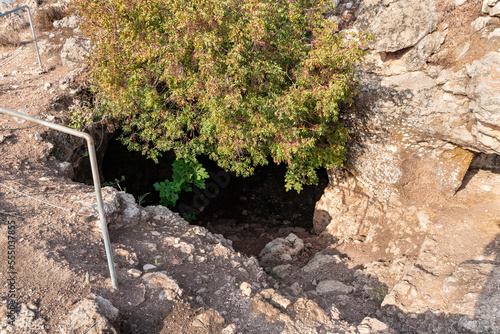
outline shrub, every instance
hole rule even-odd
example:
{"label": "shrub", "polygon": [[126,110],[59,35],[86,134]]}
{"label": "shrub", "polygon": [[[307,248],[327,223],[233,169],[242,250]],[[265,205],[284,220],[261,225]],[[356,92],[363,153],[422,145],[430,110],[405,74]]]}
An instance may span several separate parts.
{"label": "shrub", "polygon": [[342,166],[348,133],[339,120],[339,108],[344,103],[350,103],[358,88],[354,68],[362,53],[357,43],[333,32],[333,24],[326,20],[327,2],[319,0],[289,0],[283,1],[239,0],[75,0],[74,10],[83,17],[83,28],[95,45],[89,64],[94,89],[104,108],[102,114],[121,123],[122,133],[121,140],[132,150],[139,150],[156,161],[164,151],[174,150],[178,159],[185,158],[191,160],[204,153],[223,167],[244,176],[252,174],[256,166],[265,165],[269,156],[277,163],[287,163],[286,188],[300,191],[303,185],[317,182],[316,168]]}
{"label": "shrub", "polygon": [[43,31],[53,30],[53,22],[64,18],[65,14],[63,9],[57,6],[49,6],[37,11],[35,19],[37,28]]}
{"label": "shrub", "polygon": [[205,189],[205,179],[209,178],[209,175],[204,167],[198,161],[186,161],[182,159],[175,161],[172,165],[173,172],[172,181],[167,180],[155,183],[153,186],[160,194],[160,204],[166,206],[175,207],[176,203],[179,198],[179,194],[183,191],[192,191],[193,186],[201,189]]}
{"label": "shrub", "polygon": [[1,30],[0,37],[0,47],[17,47],[21,45],[22,39],[22,34],[27,30],[25,30],[29,25],[28,21],[23,18],[22,13],[18,11],[5,16],[0,19]]}
{"label": "shrub", "polygon": [[0,47],[6,47],[11,46],[16,47],[20,45],[21,41],[19,31],[17,31],[9,29],[8,31],[3,32],[0,36]]}

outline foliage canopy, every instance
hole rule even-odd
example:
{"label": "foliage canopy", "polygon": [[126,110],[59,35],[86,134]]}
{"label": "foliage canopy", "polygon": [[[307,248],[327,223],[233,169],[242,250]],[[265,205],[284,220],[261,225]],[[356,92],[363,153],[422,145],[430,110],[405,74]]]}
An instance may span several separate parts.
{"label": "foliage canopy", "polygon": [[316,169],[323,166],[328,168],[343,165],[347,132],[338,118],[340,104],[351,102],[358,87],[353,66],[363,55],[357,42],[334,33],[333,24],[326,17],[329,2],[317,0],[75,0],[74,8],[83,18],[84,32],[95,43],[89,64],[95,91],[101,104],[100,113],[120,122],[122,129],[121,139],[131,150],[138,150],[155,160],[164,152],[174,150],[178,159],[192,160],[203,153],[218,162],[219,166],[245,176],[251,175],[256,166],[267,164],[268,156],[278,163],[287,163],[286,188],[301,191],[303,185],[317,182]]}

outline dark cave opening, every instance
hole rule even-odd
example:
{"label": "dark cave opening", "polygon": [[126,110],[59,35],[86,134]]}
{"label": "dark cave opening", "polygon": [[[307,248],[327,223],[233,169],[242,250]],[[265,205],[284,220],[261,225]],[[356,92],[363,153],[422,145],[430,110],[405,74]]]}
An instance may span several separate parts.
{"label": "dark cave opening", "polygon": [[[300,194],[293,190],[286,192],[284,185],[286,166],[273,163],[256,168],[254,176],[245,178],[239,177],[218,167],[216,163],[205,157],[198,158],[211,177],[206,180],[206,189],[195,189],[189,193],[181,193],[177,206],[173,211],[186,215],[194,214],[195,218],[191,223],[205,227],[213,233],[219,233],[232,241],[234,249],[249,255],[257,256],[267,243],[277,237],[285,237],[291,232],[306,238],[312,234],[314,208],[328,184],[327,172],[323,169],[318,171],[319,181],[318,186],[305,186]],[[172,152],[166,153],[157,164],[140,153],[129,151],[117,138],[109,139],[107,147],[102,159],[102,185],[111,185],[135,196],[142,206],[157,205],[160,199],[159,194],[154,188],[153,184],[172,177],[172,164],[176,159]],[[86,167],[82,167],[83,170],[75,171],[76,180],[82,182],[90,179],[90,170]]]}

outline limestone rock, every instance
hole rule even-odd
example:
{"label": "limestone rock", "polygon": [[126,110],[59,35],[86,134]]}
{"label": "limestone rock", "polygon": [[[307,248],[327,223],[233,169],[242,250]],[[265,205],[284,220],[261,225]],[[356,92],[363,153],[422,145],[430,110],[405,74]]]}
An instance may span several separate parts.
{"label": "limestone rock", "polygon": [[478,141],[495,152],[500,152],[500,131],[498,127],[500,126],[500,94],[498,94],[498,87],[500,87],[500,52],[490,52],[479,60],[474,61],[471,65],[467,66],[468,75],[472,78],[468,88],[467,95],[477,102],[473,111],[473,116],[478,120],[477,135]]}
{"label": "limestone rock", "polygon": [[492,32],[488,34],[488,40],[495,42],[499,42],[500,40],[500,28],[498,28],[492,31]]}
{"label": "limestone rock", "polygon": [[231,324],[227,326],[222,330],[221,334],[236,334],[236,332],[237,326],[235,324]]}
{"label": "limestone rock", "polygon": [[[362,232],[362,227],[365,222],[378,220],[383,214],[376,202],[371,201],[371,195],[366,192],[366,187],[355,177],[351,173],[331,170],[329,174],[332,180],[319,201],[317,202],[313,218],[314,229],[316,233],[325,233],[340,238],[346,238],[355,236]],[[376,174],[372,174],[369,170],[373,171],[370,166],[374,168],[375,172],[379,172],[379,167],[375,165],[371,165],[367,162],[361,167],[366,168],[371,168],[366,171],[369,175],[360,174],[359,178],[372,182],[374,188],[381,188],[377,185],[391,179],[383,179],[379,180]],[[314,270],[313,264],[316,260],[316,255],[303,270]],[[387,161],[387,165],[392,167],[396,173],[400,173],[399,167],[394,165],[392,161]],[[376,156],[373,151],[370,155],[379,158],[386,160],[383,156]],[[383,189],[377,192],[379,196],[384,195]],[[372,181],[368,177],[373,177]]]}
{"label": "limestone rock", "polygon": [[361,2],[357,15],[355,26],[358,30],[365,30],[374,35],[375,39],[369,47],[377,52],[395,52],[413,46],[428,34],[435,30],[439,20],[439,16],[432,0],[424,0],[420,1],[404,0],[395,1],[387,0],[366,0]]}
{"label": "limestone rock", "polygon": [[116,320],[119,311],[106,299],[91,294],[90,296],[76,304],[75,308],[66,316],[60,324],[60,333],[91,333],[95,334],[106,333],[117,333],[108,320]]}
{"label": "limestone rock", "polygon": [[302,268],[302,271],[306,273],[311,273],[322,268],[331,264],[337,263],[341,261],[339,257],[336,255],[326,255],[319,253],[317,253],[308,263],[307,265]]}
{"label": "limestone rock", "polygon": [[492,27],[498,22],[498,18],[488,17],[490,16],[486,17],[479,17],[472,22],[471,25],[471,30],[475,32],[480,34],[483,37],[485,37]]}
{"label": "limestone rock", "polygon": [[291,301],[275,291],[274,289],[266,289],[261,292],[261,295],[273,305],[273,306],[278,307],[282,309],[287,309],[292,303]]}
{"label": "limestone rock", "polygon": [[290,233],[286,238],[278,238],[268,243],[265,247],[260,253],[261,261],[264,262],[270,261],[274,259],[286,262],[292,261],[293,257],[301,251],[304,247],[303,241],[294,234]]}
{"label": "limestone rock", "polygon": [[101,314],[111,321],[116,321],[118,318],[119,314],[119,310],[113,306],[111,302],[108,300],[102,297],[98,296],[96,296],[96,301],[99,307]]}
{"label": "limestone rock", "polygon": [[358,326],[357,328],[359,333],[362,334],[394,334],[397,332],[393,330],[386,324],[377,319],[369,317],[365,317],[362,321]]}
{"label": "limestone rock", "polygon": [[297,296],[304,291],[298,282],[294,282],[289,288],[289,292],[290,291],[292,295]]}
{"label": "limestone rock", "polygon": [[79,20],[77,16],[73,15],[69,16],[67,16],[60,20],[54,21],[53,24],[54,28],[58,29],[67,28],[71,28],[73,29],[78,27],[79,25]]}
{"label": "limestone rock", "polygon": [[91,47],[90,41],[83,38],[72,37],[68,38],[63,46],[60,56],[64,66],[72,68],[79,67],[83,66],[88,55],[90,51]]}
{"label": "limestone rock", "polygon": [[5,304],[0,307],[0,333],[10,334],[23,333],[35,333],[46,334],[45,326],[44,322],[42,318],[37,318],[34,312],[26,304],[22,303],[17,314],[14,322],[15,326],[12,326],[9,322],[10,318],[7,316],[10,312]]}
{"label": "limestone rock", "polygon": [[482,8],[482,12],[491,16],[500,16],[500,0],[484,0]]}
{"label": "limestone rock", "polygon": [[131,252],[125,249],[124,245],[113,245],[113,251],[114,261],[118,266],[123,267],[128,267],[137,266],[139,263],[136,253]]}
{"label": "limestone rock", "polygon": [[282,312],[277,308],[273,306],[269,303],[263,299],[263,298],[259,293],[252,298],[253,315],[258,316],[259,314],[263,314],[265,316],[266,320],[272,323],[279,321],[284,322],[290,322],[291,320],[290,316]]}
{"label": "limestone rock", "polygon": [[[117,190],[111,187],[106,187],[102,189],[103,204],[108,226],[109,224],[117,228],[128,226],[133,226],[138,224],[142,215],[133,195],[126,193],[117,191]],[[93,213],[95,217],[98,217],[98,210],[94,192],[93,192],[86,195],[81,201],[77,201],[76,203],[81,203],[84,207],[79,211],[89,211]]]}
{"label": "limestone rock", "polygon": [[183,293],[182,289],[178,286],[177,282],[168,276],[166,272],[161,271],[159,272],[149,273],[145,274],[142,278],[145,283],[147,283],[147,286],[151,288],[158,288],[163,289],[159,296],[159,300],[165,299],[173,301],[174,300],[179,300]]}
{"label": "limestone rock", "polygon": [[346,294],[353,291],[353,287],[345,284],[339,281],[333,280],[326,280],[318,283],[316,287],[316,291],[320,294],[331,293],[329,292],[342,293]]}
{"label": "limestone rock", "polygon": [[136,278],[139,278],[142,274],[142,272],[140,270],[132,268],[127,271],[127,273]]}
{"label": "limestone rock", "polygon": [[426,150],[421,150],[426,153],[419,156],[413,153],[406,156],[401,164],[402,174],[401,180],[400,193],[413,203],[415,202],[415,196],[426,197],[433,193],[436,194],[444,194],[450,196],[454,195],[461,185],[473,157],[473,153],[469,151],[456,147],[448,146],[441,148],[429,148]]}
{"label": "limestone rock", "polygon": [[145,264],[143,267],[144,272],[152,272],[156,271],[157,267],[155,265],[151,264]]}
{"label": "limestone rock", "polygon": [[467,84],[468,84],[469,79],[465,72],[461,71],[458,71],[458,72],[451,74],[449,80],[448,79],[442,87],[443,91],[451,93],[457,95],[466,95]]}
{"label": "limestone rock", "polygon": [[375,51],[370,52],[365,58],[363,64],[365,71],[376,73],[378,75],[388,76],[389,75],[396,75],[411,71],[418,71],[423,69],[427,62],[430,56],[438,52],[447,35],[446,32],[435,32],[426,36],[401,56],[396,59],[389,61],[386,60],[386,53],[379,53]]}
{"label": "limestone rock", "polygon": [[216,310],[211,309],[207,311],[200,314],[193,320],[192,325],[194,327],[199,328],[204,330],[204,333],[221,333],[223,329],[224,319]]}
{"label": "limestone rock", "polygon": [[78,68],[71,71],[62,78],[59,82],[60,88],[63,89],[68,89],[78,78],[83,72],[85,70],[82,68]]}
{"label": "limestone rock", "polygon": [[250,283],[244,282],[240,284],[240,289],[243,295],[249,297],[251,296],[252,290]]}
{"label": "limestone rock", "polygon": [[311,300],[304,298],[298,298],[296,302],[293,304],[292,308],[296,315],[295,319],[309,326],[313,326],[322,325],[329,322],[329,317],[322,308],[321,309],[317,303]]}
{"label": "limestone rock", "polygon": [[56,45],[48,40],[40,40],[42,41],[37,41],[38,48],[41,55],[45,55],[50,53],[51,52],[56,49]]}
{"label": "limestone rock", "polygon": [[289,275],[292,265],[290,264],[283,264],[285,265],[281,265],[275,266],[272,270],[272,272],[283,278]]}

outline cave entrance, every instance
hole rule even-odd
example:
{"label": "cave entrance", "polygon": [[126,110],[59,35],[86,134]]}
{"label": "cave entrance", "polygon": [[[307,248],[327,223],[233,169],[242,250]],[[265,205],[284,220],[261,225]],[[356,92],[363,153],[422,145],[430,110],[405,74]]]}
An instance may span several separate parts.
{"label": "cave entrance", "polygon": [[[237,251],[250,255],[258,256],[263,247],[270,241],[278,237],[285,237],[290,233],[294,233],[303,238],[311,237],[315,204],[320,198],[329,181],[325,169],[319,171],[319,182],[317,186],[305,186],[299,195],[294,191],[285,191],[284,185],[285,165],[270,164],[256,168],[254,175],[246,178],[238,177],[233,173],[224,171],[208,158],[202,157],[198,159],[209,173],[210,178],[206,180],[206,189],[195,189],[190,193],[181,193],[177,206],[173,211],[186,215],[196,216],[190,223],[205,227],[213,233],[219,233],[233,242],[233,248]],[[139,152],[130,152],[117,138],[109,139],[106,151],[103,155],[102,164],[103,185],[110,185],[133,195],[142,206],[157,205],[160,198],[152,184],[172,178],[172,164],[175,160],[174,153],[166,153],[157,164],[144,156]],[[80,182],[90,179],[86,174],[91,172],[79,170],[75,175]]]}

